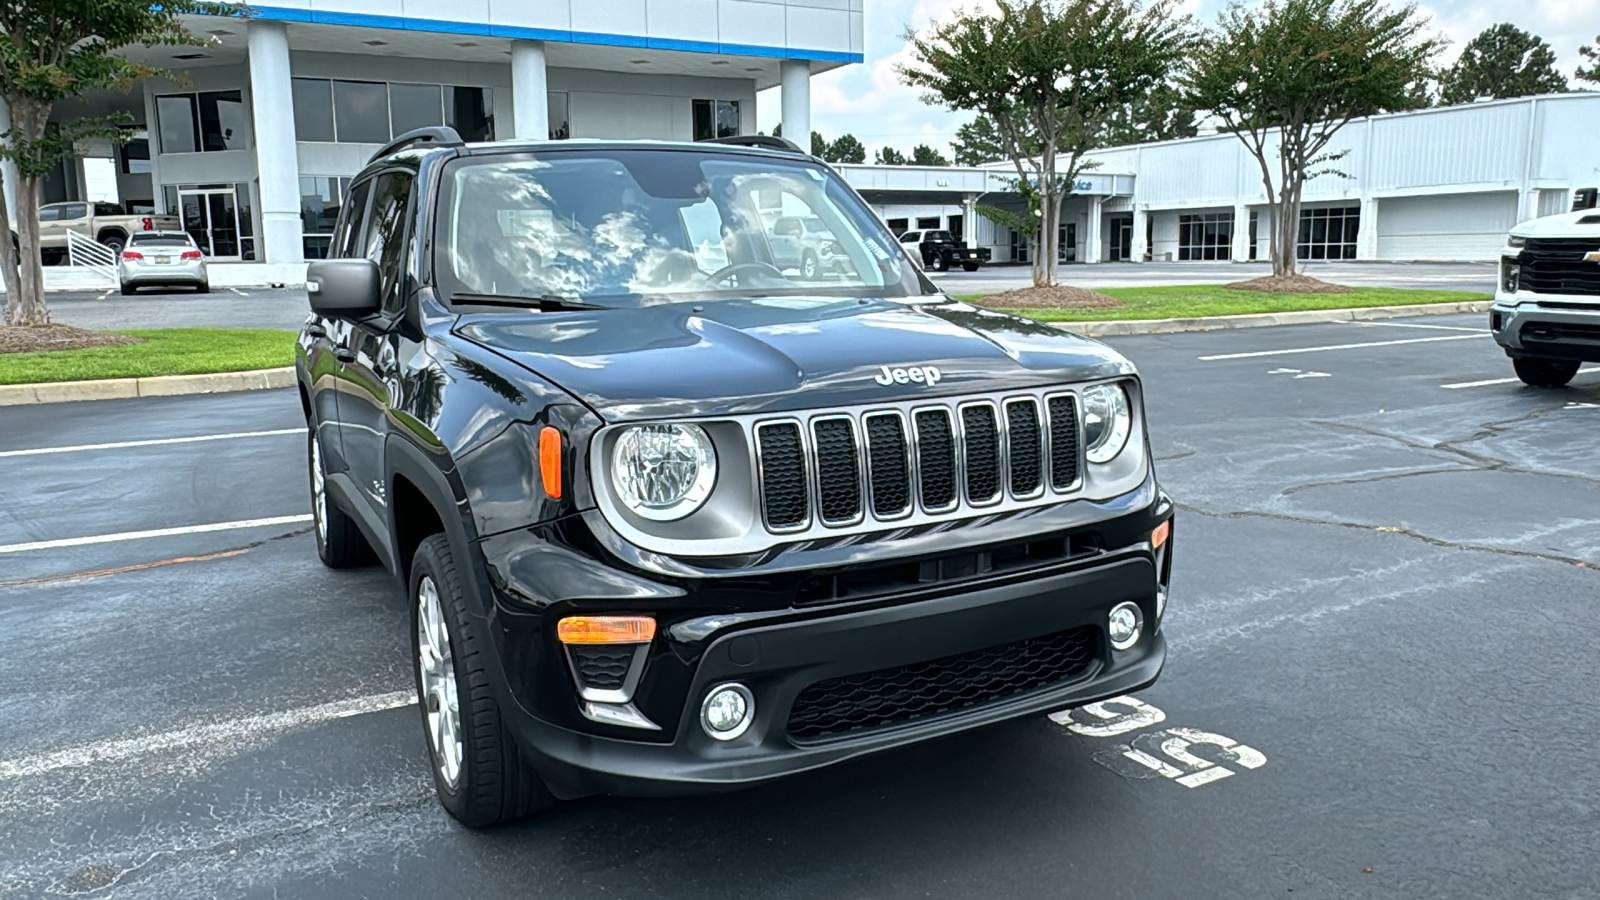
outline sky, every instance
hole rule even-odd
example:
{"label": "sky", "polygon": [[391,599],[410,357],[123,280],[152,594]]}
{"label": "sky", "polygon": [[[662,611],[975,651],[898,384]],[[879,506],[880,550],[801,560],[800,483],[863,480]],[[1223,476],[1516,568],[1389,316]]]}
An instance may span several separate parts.
{"label": "sky", "polygon": [[[812,127],[830,139],[848,131],[863,141],[870,156],[879,146],[890,145],[905,152],[918,143],[928,143],[946,154],[955,130],[971,117],[922,103],[919,92],[900,83],[894,66],[911,61],[903,34],[907,26],[922,31],[932,22],[946,20],[959,8],[972,8],[989,0],[865,0],[865,61],[812,77]],[[1452,42],[1442,58],[1451,62],[1468,40],[1487,27],[1506,20],[1549,41],[1557,54],[1559,66],[1569,77],[1580,61],[1576,49],[1600,36],[1600,0],[1433,0],[1418,5],[1436,29]],[[758,95],[758,128],[768,133],[779,120],[780,93],[775,88]],[[1227,0],[1183,0],[1181,8],[1203,22],[1213,22]]]}

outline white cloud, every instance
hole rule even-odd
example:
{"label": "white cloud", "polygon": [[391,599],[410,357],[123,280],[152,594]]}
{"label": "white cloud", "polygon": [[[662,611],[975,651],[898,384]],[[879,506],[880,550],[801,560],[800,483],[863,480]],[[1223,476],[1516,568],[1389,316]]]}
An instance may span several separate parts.
{"label": "white cloud", "polygon": [[[929,143],[942,151],[970,114],[953,112],[923,103],[919,91],[901,84],[893,66],[909,60],[909,47],[902,37],[906,28],[925,29],[931,22],[946,20],[958,9],[993,3],[989,0],[865,0],[865,63],[850,65],[812,78],[812,126],[830,138],[846,132],[857,135],[871,152],[886,143],[906,152],[917,143]],[[1419,8],[1452,43],[1444,58],[1449,62],[1475,34],[1500,21],[1509,21],[1548,40],[1556,52],[1560,66],[1568,76],[1578,64],[1577,47],[1595,42],[1600,30],[1600,0],[1429,0]],[[758,127],[768,132],[778,121],[779,93],[775,88],[759,96]],[[1225,0],[1182,0],[1179,8],[1207,23],[1226,5]]]}

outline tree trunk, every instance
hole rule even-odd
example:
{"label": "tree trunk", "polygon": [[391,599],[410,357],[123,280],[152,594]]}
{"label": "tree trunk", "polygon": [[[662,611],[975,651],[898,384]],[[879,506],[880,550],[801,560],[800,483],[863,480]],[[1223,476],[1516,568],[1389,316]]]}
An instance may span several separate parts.
{"label": "tree trunk", "polygon": [[[49,325],[50,319],[43,289],[42,261],[39,246],[38,212],[39,176],[28,174],[26,161],[19,161],[20,171],[16,193],[17,220],[15,230],[19,243],[16,294],[8,297],[6,322],[15,325]],[[42,141],[46,130],[50,106],[30,99],[11,98],[12,125],[34,143]]]}
{"label": "tree trunk", "polygon": [[3,315],[0,315],[0,325],[12,324],[13,306],[19,304],[21,296],[18,266],[18,255],[13,245],[12,237],[15,233],[15,227],[10,218],[9,211],[4,201],[5,191],[21,192],[17,185],[7,185],[0,176],[0,274],[6,294],[3,306]]}

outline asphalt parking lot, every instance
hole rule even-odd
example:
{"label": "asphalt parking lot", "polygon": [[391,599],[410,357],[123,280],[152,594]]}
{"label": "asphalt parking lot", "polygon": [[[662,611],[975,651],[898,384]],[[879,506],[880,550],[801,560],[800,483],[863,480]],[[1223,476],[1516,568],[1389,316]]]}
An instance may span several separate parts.
{"label": "asphalt parking lot", "polygon": [[1600,895],[1600,781],[1593,776],[1600,661],[1588,638],[1600,629],[1600,370],[1557,392],[1522,388],[1476,315],[1112,339],[1143,371],[1160,477],[1180,504],[1166,673],[1134,703],[1024,720],[740,793],[682,800],[587,799],[494,832],[464,831],[435,804],[410,680],[407,607],[381,570],[327,571],[315,560],[298,401],[289,391],[7,408],[0,437],[0,761],[0,897],[553,897],[786,898],[1035,897],[1590,898]]}

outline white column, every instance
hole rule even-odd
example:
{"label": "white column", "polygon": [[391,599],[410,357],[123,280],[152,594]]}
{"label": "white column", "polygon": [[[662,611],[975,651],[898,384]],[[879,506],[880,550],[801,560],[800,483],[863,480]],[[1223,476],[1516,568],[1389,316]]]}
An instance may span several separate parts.
{"label": "white column", "polygon": [[781,122],[783,136],[805,151],[810,152],[811,131],[809,86],[810,72],[809,62],[804,60],[785,60],[780,63],[781,103]]}
{"label": "white column", "polygon": [[549,107],[547,74],[544,45],[543,41],[515,40],[512,44],[512,88],[514,137],[521,140],[549,140]]}
{"label": "white column", "polygon": [[1248,204],[1236,204],[1234,208],[1234,217],[1232,251],[1231,259],[1237,262],[1250,260],[1249,223],[1250,210]]}
{"label": "white column", "polygon": [[[16,216],[16,199],[18,187],[18,171],[14,161],[7,159],[0,162],[0,175],[4,182],[4,199],[9,216],[9,220],[15,228]],[[8,103],[0,98],[0,134],[11,129],[11,120]]]}
{"label": "white column", "polygon": [[976,197],[972,195],[966,195],[962,200],[964,241],[967,248],[974,249],[979,246],[977,231],[978,227],[976,205]]}
{"label": "white column", "polygon": [[1380,201],[1376,198],[1362,198],[1357,245],[1357,260],[1378,260],[1378,236]]}
{"label": "white column", "polygon": [[[285,26],[278,22],[255,20],[249,22],[247,42],[256,155],[259,185],[260,229],[257,235],[257,259],[269,263],[294,263],[304,261],[297,151],[295,139],[289,49]],[[156,141],[152,122],[152,145]]]}
{"label": "white column", "polygon": [[1102,261],[1102,247],[1103,197],[1091,197],[1089,201],[1088,218],[1085,237],[1084,262],[1092,264],[1096,264]]}
{"label": "white column", "polygon": [[1137,262],[1143,262],[1150,251],[1148,244],[1148,212],[1141,206],[1135,206],[1133,215],[1131,251],[1132,261]]}

